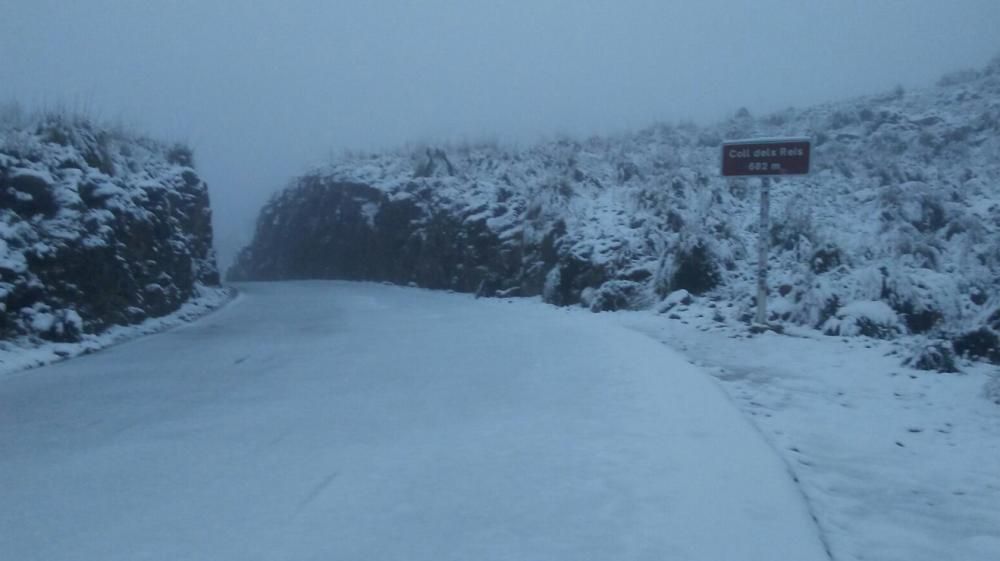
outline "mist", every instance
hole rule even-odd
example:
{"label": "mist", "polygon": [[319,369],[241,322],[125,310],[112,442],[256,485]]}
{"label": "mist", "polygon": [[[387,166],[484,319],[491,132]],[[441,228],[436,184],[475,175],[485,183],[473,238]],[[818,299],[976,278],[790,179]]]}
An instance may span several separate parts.
{"label": "mist", "polygon": [[898,85],[908,88],[930,85],[944,72],[983,65],[1000,51],[1000,4],[994,0],[845,0],[834,2],[777,0],[673,2],[664,0],[408,1],[347,1],[291,0],[238,3],[215,0],[130,1],[0,0],[0,100],[15,100],[30,108],[63,107],[128,124],[155,137],[186,142],[196,150],[196,165],[211,187],[219,256],[224,266],[250,238],[256,212],[268,197],[292,177],[346,149],[383,149],[407,143],[492,139],[525,144],[556,135],[587,135],[626,131],[661,121],[712,122],[742,107],[758,113],[883,91]]}

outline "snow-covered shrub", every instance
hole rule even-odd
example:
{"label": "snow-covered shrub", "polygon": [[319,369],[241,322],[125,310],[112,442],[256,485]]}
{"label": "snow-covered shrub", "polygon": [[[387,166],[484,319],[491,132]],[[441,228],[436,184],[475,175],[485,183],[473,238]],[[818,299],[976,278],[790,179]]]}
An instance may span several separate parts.
{"label": "snow-covered shrub", "polygon": [[181,144],[174,144],[167,152],[165,157],[169,163],[187,167],[193,167],[194,165],[193,151],[185,145]]}
{"label": "snow-covered shrub", "polygon": [[781,212],[772,218],[770,230],[771,247],[787,251],[794,250],[804,245],[810,247],[815,244],[816,236],[811,209],[799,201],[789,200]]}
{"label": "snow-covered shrub", "polygon": [[887,186],[882,193],[882,205],[883,219],[890,220],[905,221],[922,233],[936,232],[945,226],[949,220],[941,190],[919,181],[909,181],[901,184]]}
{"label": "snow-covered shrub", "polygon": [[983,393],[984,397],[995,404],[1000,405],[1000,374],[995,374],[984,384]]}
{"label": "snow-covered shrub", "polygon": [[987,327],[981,327],[981,328],[971,331],[965,333],[956,338],[954,342],[954,349],[959,355],[974,359],[987,360],[995,364],[1000,364],[1000,336],[993,330]]}
{"label": "snow-covered shrub", "polygon": [[828,335],[853,336],[858,335],[881,339],[890,339],[905,333],[905,328],[900,321],[897,315],[888,305],[880,301],[855,301],[841,308],[829,319],[822,325],[822,331]]}
{"label": "snow-covered shrub", "polygon": [[602,284],[599,288],[588,295],[590,300],[589,309],[594,312],[613,311],[627,309],[638,309],[648,306],[651,298],[645,284],[626,280],[611,280]]}
{"label": "snow-covered shrub", "polygon": [[678,306],[686,306],[692,304],[694,300],[689,291],[681,289],[671,293],[664,298],[657,307],[657,311],[660,313],[665,313]]}
{"label": "snow-covered shrub", "polygon": [[903,364],[919,370],[935,371],[943,373],[955,373],[959,372],[955,362],[955,356],[951,345],[943,342],[939,342],[927,343],[921,342],[916,348],[912,349],[910,356],[903,360]]}
{"label": "snow-covered shrub", "polygon": [[46,340],[57,342],[79,342],[83,333],[83,320],[75,310],[69,309],[52,310],[49,306],[40,302],[29,308],[23,308],[20,313],[23,325],[27,327],[28,331]]}
{"label": "snow-covered shrub", "polygon": [[720,269],[715,257],[704,240],[696,240],[686,247],[682,246],[673,254],[662,262],[658,276],[657,291],[662,295],[681,290],[686,290],[692,294],[698,295],[703,294],[717,287],[721,281]]}
{"label": "snow-covered shrub", "polygon": [[813,273],[819,274],[826,273],[838,267],[843,263],[844,259],[842,251],[837,247],[831,244],[827,244],[815,251],[810,258],[810,267]]}
{"label": "snow-covered shrub", "polygon": [[[546,275],[542,293],[543,301],[549,303],[553,303],[558,305],[560,296],[559,292],[562,282],[561,275],[561,271],[558,266],[554,266]],[[588,292],[588,297],[590,296],[590,292]]]}
{"label": "snow-covered shrub", "polygon": [[953,276],[925,269],[900,268],[887,273],[884,281],[881,298],[902,316],[910,333],[926,333],[933,329],[945,319],[955,319],[962,313],[958,300],[959,288]]}

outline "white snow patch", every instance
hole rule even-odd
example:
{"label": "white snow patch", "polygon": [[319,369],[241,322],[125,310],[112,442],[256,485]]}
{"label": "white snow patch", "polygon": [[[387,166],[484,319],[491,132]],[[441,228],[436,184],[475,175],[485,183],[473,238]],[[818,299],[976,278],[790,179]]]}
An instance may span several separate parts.
{"label": "white snow patch", "polygon": [[[994,366],[963,361],[963,375],[930,373],[900,366],[902,350],[909,342],[827,337],[814,330],[790,327],[784,336],[769,333],[752,337],[742,325],[714,321],[715,309],[695,303],[674,322],[647,312],[603,314],[679,349],[718,378],[731,397],[757,425],[797,476],[837,560],[924,561],[959,559],[966,561],[996,561],[1000,548],[1000,383]],[[890,320],[884,310],[862,305],[855,315]]]}
{"label": "white snow patch", "polygon": [[375,226],[375,219],[380,210],[380,206],[376,203],[372,202],[367,202],[361,206],[361,213],[368,226],[374,228]]}

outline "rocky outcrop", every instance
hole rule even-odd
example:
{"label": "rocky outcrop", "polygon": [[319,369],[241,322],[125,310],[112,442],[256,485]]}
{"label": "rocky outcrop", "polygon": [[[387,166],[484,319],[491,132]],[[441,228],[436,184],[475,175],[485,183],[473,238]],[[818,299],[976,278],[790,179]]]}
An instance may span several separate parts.
{"label": "rocky outcrop", "polygon": [[[487,295],[523,295],[543,293],[545,272],[560,267],[560,256],[551,237],[535,244],[508,230],[498,231],[491,221],[502,217],[496,209],[486,213],[472,209],[458,212],[435,194],[435,183],[411,182],[390,193],[364,184],[340,181],[317,175],[306,176],[265,207],[258,220],[254,244],[242,250],[228,276],[232,280],[274,280],[316,278],[384,281]],[[568,279],[560,297],[579,300],[579,292],[587,283],[573,289],[573,260],[563,259]]]}
{"label": "rocky outcrop", "polygon": [[169,147],[153,141],[64,116],[49,116],[0,125],[0,339],[35,337],[56,341],[76,341],[85,333],[97,333],[112,325],[130,324],[172,312],[196,293],[198,286],[219,284],[212,242],[211,216],[207,188],[192,166],[190,151],[182,146]]}

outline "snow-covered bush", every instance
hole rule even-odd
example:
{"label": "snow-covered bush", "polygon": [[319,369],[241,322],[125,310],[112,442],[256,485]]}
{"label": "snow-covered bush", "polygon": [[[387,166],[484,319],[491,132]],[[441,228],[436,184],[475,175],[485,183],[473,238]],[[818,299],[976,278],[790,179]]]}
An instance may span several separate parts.
{"label": "snow-covered bush", "polygon": [[943,373],[954,373],[959,372],[951,344],[943,342],[931,342],[919,341],[917,346],[911,350],[910,356],[904,359],[903,364],[919,370],[935,371]]}
{"label": "snow-covered bush", "polygon": [[886,303],[879,301],[857,301],[849,304],[837,310],[835,314],[822,325],[823,332],[829,335],[852,336],[858,335],[882,339],[889,339],[905,333],[905,329],[895,312]]}
{"label": "snow-covered bush", "polygon": [[665,313],[673,309],[678,306],[686,306],[692,304],[694,299],[688,290],[680,289],[669,294],[661,301],[657,307],[657,311],[660,313]]}
{"label": "snow-covered bush", "polygon": [[610,280],[601,285],[598,289],[589,294],[589,307],[593,312],[613,311],[627,309],[636,309],[648,306],[652,299],[645,284],[627,280]]}
{"label": "snow-covered bush", "polygon": [[965,333],[955,339],[954,344],[955,350],[959,355],[974,359],[978,359],[987,360],[996,364],[1000,364],[1000,336],[994,330],[987,327],[982,327]]}
{"label": "snow-covered bush", "polygon": [[[561,276],[561,271],[558,266],[554,266],[545,277],[545,281],[542,293],[543,301],[550,303],[557,303],[559,299],[559,289],[562,283]],[[587,290],[586,298],[589,302],[593,289]]]}
{"label": "snow-covered bush", "polygon": [[28,327],[30,332],[44,339],[57,342],[78,342],[83,334],[83,320],[75,310],[69,309],[52,310],[46,305],[42,303],[38,303],[30,308],[23,308],[20,312],[22,324]]}
{"label": "snow-covered bush", "polygon": [[1000,406],[1000,374],[991,377],[984,386],[983,391],[984,397],[994,403]]}
{"label": "snow-covered bush", "polygon": [[716,257],[712,252],[707,241],[700,239],[687,243],[683,242],[663,259],[657,277],[657,292],[664,295],[680,290],[685,290],[694,295],[704,294],[717,287],[721,281],[720,268]]}

